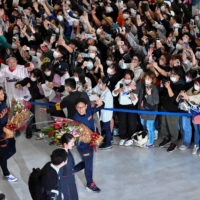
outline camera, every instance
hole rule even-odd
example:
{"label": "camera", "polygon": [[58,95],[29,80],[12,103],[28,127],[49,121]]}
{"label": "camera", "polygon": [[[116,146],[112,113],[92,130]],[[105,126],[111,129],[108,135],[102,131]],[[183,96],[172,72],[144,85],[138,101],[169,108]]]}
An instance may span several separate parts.
{"label": "camera", "polygon": [[171,81],[170,80],[169,78],[164,78],[166,79],[162,79],[162,83],[163,85],[167,82]]}
{"label": "camera", "polygon": [[111,42],[106,46],[109,48],[117,44],[115,40]]}
{"label": "camera", "polygon": [[114,34],[115,35],[119,33],[123,32],[122,28],[118,27],[114,29],[111,29],[111,34]]}

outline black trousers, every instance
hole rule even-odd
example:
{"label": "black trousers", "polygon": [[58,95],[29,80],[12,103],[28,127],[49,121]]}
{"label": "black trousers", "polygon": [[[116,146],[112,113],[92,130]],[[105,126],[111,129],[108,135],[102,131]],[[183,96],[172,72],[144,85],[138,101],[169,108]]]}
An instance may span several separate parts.
{"label": "black trousers", "polygon": [[11,175],[10,174],[10,173],[7,167],[7,160],[16,153],[15,140],[14,138],[10,138],[12,139],[8,139],[4,142],[7,144],[3,145],[5,144],[1,145],[0,143],[0,165],[2,169],[4,177],[5,176]]}
{"label": "black trousers", "polygon": [[[133,113],[129,113],[122,112],[118,113],[118,117],[119,131],[119,135],[121,139],[131,139],[131,137],[137,130],[137,114]],[[132,104],[130,105],[120,105],[120,109],[127,109],[134,110],[137,108]]]}

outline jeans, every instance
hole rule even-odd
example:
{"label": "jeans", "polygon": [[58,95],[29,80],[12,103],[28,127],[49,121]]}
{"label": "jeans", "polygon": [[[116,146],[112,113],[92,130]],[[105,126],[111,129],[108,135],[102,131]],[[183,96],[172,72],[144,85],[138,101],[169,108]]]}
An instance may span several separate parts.
{"label": "jeans", "polygon": [[200,137],[200,124],[194,124],[194,130],[195,128],[194,135],[194,144],[197,146],[195,147],[199,147]]}
{"label": "jeans", "polygon": [[192,117],[184,116],[180,116],[179,119],[179,129],[181,133],[183,141],[183,145],[188,146],[190,146],[192,134],[191,118]]}
{"label": "jeans", "polygon": [[0,145],[0,165],[4,176],[6,176],[10,175],[10,173],[7,167],[7,160],[16,153],[15,140],[14,138],[10,138],[12,139],[8,139],[5,141],[6,145]]}
{"label": "jeans", "polygon": [[111,145],[112,133],[111,132],[110,125],[110,121],[106,122],[102,122],[103,128],[105,130],[106,134],[106,143],[107,145]]}
{"label": "jeans", "polygon": [[143,129],[148,131],[148,144],[154,144],[154,121],[156,120],[145,120],[141,118],[141,122],[143,126]]}

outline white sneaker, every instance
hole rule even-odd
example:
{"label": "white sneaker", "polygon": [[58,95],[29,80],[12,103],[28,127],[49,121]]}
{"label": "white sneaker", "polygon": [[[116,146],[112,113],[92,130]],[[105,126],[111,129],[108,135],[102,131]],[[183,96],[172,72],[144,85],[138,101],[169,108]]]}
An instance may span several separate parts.
{"label": "white sneaker", "polygon": [[17,178],[15,177],[11,174],[7,176],[4,176],[4,179],[8,181],[13,182],[17,181]]}
{"label": "white sneaker", "polygon": [[158,138],[158,131],[156,129],[154,132],[154,140],[157,140]]}
{"label": "white sneaker", "polygon": [[133,144],[133,140],[127,140],[124,145],[127,146],[129,146]]}
{"label": "white sneaker", "polygon": [[198,147],[195,145],[194,145],[192,153],[193,155],[197,154],[197,152],[199,148],[200,147]]}
{"label": "white sneaker", "polygon": [[122,139],[121,139],[119,143],[120,146],[123,146],[126,140]]}
{"label": "white sneaker", "polygon": [[179,148],[180,150],[184,150],[188,148],[189,147],[182,144]]}

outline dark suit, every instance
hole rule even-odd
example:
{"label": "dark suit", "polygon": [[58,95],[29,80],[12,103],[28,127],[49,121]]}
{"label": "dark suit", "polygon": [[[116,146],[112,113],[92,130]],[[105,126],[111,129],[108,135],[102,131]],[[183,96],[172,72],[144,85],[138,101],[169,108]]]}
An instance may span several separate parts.
{"label": "dark suit", "polygon": [[51,198],[51,190],[57,190],[59,191],[59,195],[57,199],[57,200],[61,200],[61,191],[60,187],[59,178],[57,172],[54,168],[51,167],[51,162],[48,162],[42,169],[42,170],[44,173],[44,175],[42,175],[41,182],[41,187],[43,188],[41,192],[43,193],[42,198],[41,200],[50,200]]}
{"label": "dark suit", "polygon": [[78,200],[78,196],[75,179],[74,174],[75,173],[83,169],[84,167],[84,163],[83,161],[79,163],[75,166],[73,165],[75,164],[73,156],[70,151],[68,151],[68,155],[67,164],[60,169],[61,181],[61,192],[62,192],[64,196],[64,200]]}
{"label": "dark suit", "polygon": [[58,105],[59,109],[56,107],[58,106],[54,106],[48,109],[47,108],[47,113],[51,113],[56,111],[59,110],[63,110],[61,109],[67,108],[68,112],[68,118],[72,118],[75,115],[76,111],[75,105],[75,101],[80,98],[83,98],[87,100],[87,104],[91,105],[90,104],[90,101],[88,96],[87,93],[83,92],[75,91],[74,92],[70,92],[70,94],[64,98],[63,99],[59,104],[58,102],[59,106]]}

